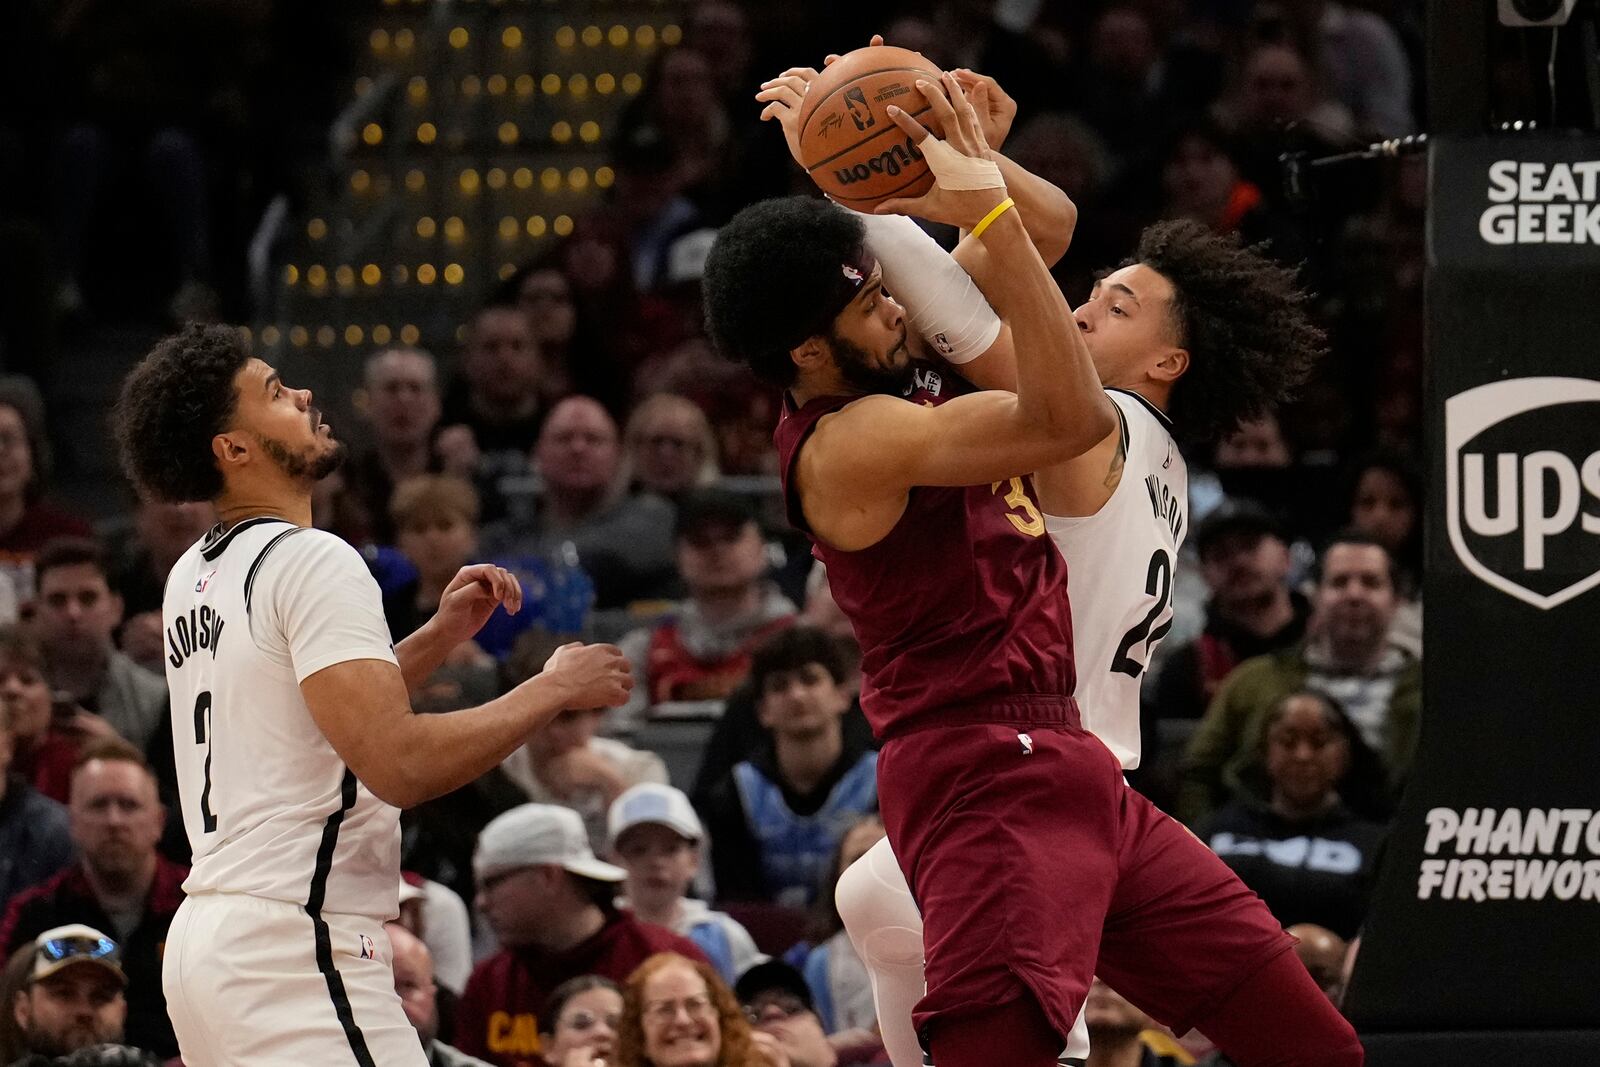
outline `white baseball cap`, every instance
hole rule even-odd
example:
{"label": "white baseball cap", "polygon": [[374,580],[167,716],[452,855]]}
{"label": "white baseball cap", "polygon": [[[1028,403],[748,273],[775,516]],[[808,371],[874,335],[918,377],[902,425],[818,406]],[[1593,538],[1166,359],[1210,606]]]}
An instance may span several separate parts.
{"label": "white baseball cap", "polygon": [[121,965],[121,954],[119,945],[99,930],[83,924],[69,924],[45,930],[35,937],[32,949],[33,959],[28,975],[29,984],[49,977],[73,965],[95,965],[109,972],[123,986],[127,986],[127,979]]}
{"label": "white baseball cap", "polygon": [[474,857],[474,870],[478,880],[511,870],[540,865],[559,866],[575,875],[605,882],[622,882],[626,876],[626,871],[594,857],[582,820],[576,811],[562,806],[530,803],[512,809],[493,819],[481,832]]}
{"label": "white baseball cap", "polygon": [[703,827],[687,796],[681,791],[669,785],[650,783],[644,783],[629,787],[611,805],[608,814],[607,847],[614,850],[617,841],[626,830],[641,824],[657,824],[665,826],[691,841],[700,841],[704,836]]}

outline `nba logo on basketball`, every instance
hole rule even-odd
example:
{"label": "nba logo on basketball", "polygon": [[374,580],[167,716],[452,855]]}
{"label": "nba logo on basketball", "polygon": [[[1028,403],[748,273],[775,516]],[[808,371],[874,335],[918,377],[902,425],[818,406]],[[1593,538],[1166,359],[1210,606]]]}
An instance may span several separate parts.
{"label": "nba logo on basketball", "polygon": [[875,125],[875,119],[866,100],[863,90],[856,85],[846,90],[844,100],[857,129],[863,131]]}
{"label": "nba logo on basketball", "polygon": [[374,941],[366,934],[359,935],[360,949],[360,953],[359,958],[365,960],[377,960],[378,956]]}
{"label": "nba logo on basketball", "polygon": [[1600,422],[1600,382],[1576,378],[1542,377],[1505,380],[1470,389],[1446,400],[1447,520],[1450,543],[1465,568],[1495,589],[1542,610],[1550,610],[1600,585],[1600,452],[1593,428]]}

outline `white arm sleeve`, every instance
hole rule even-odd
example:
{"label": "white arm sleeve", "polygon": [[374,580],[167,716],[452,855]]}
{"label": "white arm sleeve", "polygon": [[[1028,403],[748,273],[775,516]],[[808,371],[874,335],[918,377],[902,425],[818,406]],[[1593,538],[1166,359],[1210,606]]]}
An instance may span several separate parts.
{"label": "white arm sleeve", "polygon": [[382,607],[381,593],[359,553],[336,535],[313,529],[296,529],[261,557],[254,582],[247,584],[247,599],[251,606],[251,632],[261,650],[292,669],[298,682],[333,664],[360,659],[384,660],[398,665]]}
{"label": "white arm sleeve", "polygon": [[906,309],[909,327],[927,340],[944,359],[957,365],[969,362],[991,347],[1000,332],[1001,321],[965,270],[909,217],[901,215],[873,215],[857,213],[867,229],[867,248],[881,263],[885,287]]}

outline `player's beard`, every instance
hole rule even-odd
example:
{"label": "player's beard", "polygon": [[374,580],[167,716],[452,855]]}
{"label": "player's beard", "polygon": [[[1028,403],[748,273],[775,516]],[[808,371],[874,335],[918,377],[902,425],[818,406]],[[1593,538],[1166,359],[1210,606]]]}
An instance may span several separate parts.
{"label": "player's beard", "polygon": [[320,447],[324,444],[322,437],[314,436],[312,445],[297,452],[285,443],[270,437],[261,436],[259,440],[264,450],[290,478],[309,484],[319,481],[340,467],[346,457],[346,448],[343,443],[330,437],[326,440],[327,448]]}
{"label": "player's beard", "polygon": [[[846,383],[867,393],[897,395],[903,394],[912,378],[912,364],[909,359],[902,367],[881,368],[874,366],[869,353],[836,333],[830,333],[828,339],[841,376]],[[888,355],[893,356],[906,350],[906,339],[903,332],[900,342]]]}

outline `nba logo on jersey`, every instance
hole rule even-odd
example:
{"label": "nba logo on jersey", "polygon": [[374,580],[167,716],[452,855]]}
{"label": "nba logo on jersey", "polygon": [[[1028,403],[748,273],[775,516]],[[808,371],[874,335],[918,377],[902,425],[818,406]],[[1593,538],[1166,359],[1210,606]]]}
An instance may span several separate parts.
{"label": "nba logo on jersey", "polygon": [[203,575],[196,581],[195,588],[195,593],[200,593],[204,592],[216,573],[215,568]]}
{"label": "nba logo on jersey", "polygon": [[374,941],[366,934],[359,935],[360,947],[360,951],[359,958],[365,960],[377,960],[378,956]]}

